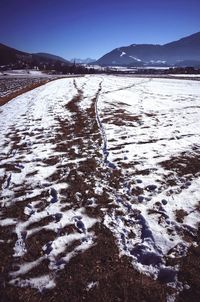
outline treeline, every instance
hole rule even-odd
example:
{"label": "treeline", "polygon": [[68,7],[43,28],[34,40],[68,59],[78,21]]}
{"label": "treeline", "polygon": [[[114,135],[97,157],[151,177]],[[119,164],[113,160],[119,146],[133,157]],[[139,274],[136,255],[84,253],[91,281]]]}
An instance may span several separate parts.
{"label": "treeline", "polygon": [[31,62],[24,62],[20,61],[16,63],[3,66],[0,66],[0,71],[5,71],[10,69],[13,70],[34,69],[44,71],[51,74],[90,74],[99,73],[99,71],[94,69],[95,68],[85,68],[84,66],[76,64],[66,64],[59,61],[56,62],[52,64],[53,63],[45,62],[40,62],[32,60]]}
{"label": "treeline", "polygon": [[125,74],[152,75],[160,75],[179,74],[189,74],[187,75],[194,74],[200,74],[200,68],[188,67],[178,67],[162,69],[154,68],[135,68],[132,70],[128,69],[126,70],[120,70],[113,69],[112,67],[110,68],[105,68],[103,72],[103,73],[110,74]]}
{"label": "treeline", "polygon": [[188,67],[172,67],[174,68],[160,69],[153,69],[155,68],[147,69],[140,69],[136,70],[135,74],[153,74],[157,75],[162,74],[160,75],[177,74],[200,74],[200,68]]}
{"label": "treeline", "polygon": [[102,74],[100,73],[109,74],[134,74],[143,75],[147,74],[151,75],[158,75],[179,74],[200,74],[200,68],[190,67],[173,67],[165,69],[151,68],[133,68],[131,71],[130,69],[118,70],[111,67],[107,67],[96,69],[92,67],[86,67],[82,65],[73,63],[74,64],[68,64],[58,61],[53,62],[49,62],[46,60],[42,61],[32,59],[30,62],[18,61],[17,63],[1,66],[0,67],[0,71],[23,69],[34,69],[38,70],[45,71],[50,74],[64,74],[62,75],[69,74]]}
{"label": "treeline", "polygon": [[168,72],[171,74],[200,74],[200,68],[190,67],[178,67],[176,68],[169,68]]}
{"label": "treeline", "polygon": [[63,74],[93,74],[98,72],[93,68],[85,68],[84,66],[77,64],[68,65],[58,62],[53,66],[54,68],[52,69],[52,66],[45,66],[45,70],[50,72],[54,72],[58,74],[58,73]]}

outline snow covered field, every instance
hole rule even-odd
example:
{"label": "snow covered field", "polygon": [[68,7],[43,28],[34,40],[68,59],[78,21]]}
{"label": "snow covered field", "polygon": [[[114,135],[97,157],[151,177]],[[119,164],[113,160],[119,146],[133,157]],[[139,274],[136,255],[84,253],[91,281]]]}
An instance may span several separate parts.
{"label": "snow covered field", "polygon": [[29,78],[21,76],[23,77],[19,78],[21,77],[2,77],[4,76],[0,77],[0,98],[2,98],[7,96],[23,88],[36,84],[40,82],[45,79],[39,77],[31,77]]}
{"label": "snow covered field", "polygon": [[60,75],[50,75],[46,73],[40,71],[34,70],[9,70],[4,72],[0,72],[0,104],[1,106],[1,101],[2,99],[11,98],[9,97],[14,98],[16,92],[21,92],[20,94],[26,91],[22,91],[23,89],[27,89],[26,92],[27,91],[36,87],[40,84],[43,84],[49,81],[54,80],[59,78],[68,77],[65,75],[66,76]]}
{"label": "snow covered field", "polygon": [[169,282],[175,282],[175,269],[165,265],[164,257],[180,257],[185,255],[191,243],[191,237],[188,241],[186,234],[193,237],[198,229],[200,219],[199,204],[200,185],[199,154],[200,137],[199,133],[200,125],[199,115],[200,87],[197,83],[191,81],[185,82],[160,79],[133,80],[130,84],[124,79],[124,85],[130,86],[126,89],[121,88],[122,80],[114,82],[112,78],[106,82],[98,103],[100,116],[106,137],[108,153],[106,159],[109,166],[114,164],[116,168],[121,170],[124,177],[124,185],[116,194],[115,199],[124,214],[117,215],[115,210],[105,216],[105,224],[112,229],[117,239],[122,253],[132,257],[134,266],[140,270],[153,275],[161,279],[165,279]]}
{"label": "snow covered field", "polygon": [[[125,255],[133,269],[145,276],[146,280],[164,288],[166,298],[173,300],[176,294],[190,285],[179,280],[180,265],[179,260],[186,256],[190,247],[198,244],[198,229],[200,218],[200,162],[199,157],[200,135],[200,87],[198,81],[173,79],[116,77],[112,76],[87,76],[80,78],[59,79],[19,96],[0,108],[0,118],[2,122],[0,129],[0,183],[2,190],[0,197],[1,257],[7,267],[5,271],[6,284],[27,288],[35,288],[41,292],[48,289],[55,289],[63,272],[73,265],[73,258],[78,263],[98,246],[102,230],[106,227],[110,235],[115,241],[120,259]],[[83,285],[87,294],[101,286],[100,279],[91,275]],[[114,240],[104,238],[105,242]]]}

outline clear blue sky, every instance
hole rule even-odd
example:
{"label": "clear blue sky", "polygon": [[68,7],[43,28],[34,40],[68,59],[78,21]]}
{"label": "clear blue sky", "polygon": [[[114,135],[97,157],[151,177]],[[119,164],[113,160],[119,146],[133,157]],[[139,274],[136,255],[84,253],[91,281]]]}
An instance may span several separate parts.
{"label": "clear blue sky", "polygon": [[6,44],[15,48],[29,52],[47,52],[59,55],[68,58],[78,57],[83,58],[89,57],[98,58],[107,52],[117,47],[128,45],[135,43],[151,43],[162,44],[173,41],[196,32],[200,31],[200,0],[110,0],[0,0],[0,43]]}

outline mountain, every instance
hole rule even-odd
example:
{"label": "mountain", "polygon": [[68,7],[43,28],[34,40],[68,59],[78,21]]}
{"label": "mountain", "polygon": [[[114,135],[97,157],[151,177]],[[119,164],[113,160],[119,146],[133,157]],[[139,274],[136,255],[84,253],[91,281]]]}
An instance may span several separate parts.
{"label": "mountain", "polygon": [[31,54],[26,53],[15,49],[7,46],[3,44],[0,44],[0,65],[5,65],[14,64],[19,61],[27,60],[31,59]]}
{"label": "mountain", "polygon": [[200,32],[191,35],[183,38],[177,41],[162,45],[146,44],[133,44],[128,46],[117,48],[106,54],[99,59],[94,63],[106,66],[110,65],[117,66],[117,65],[124,66],[182,66],[194,66],[200,66]]}
{"label": "mountain", "polygon": [[89,58],[83,59],[78,58],[74,58],[69,61],[72,63],[76,62],[74,63],[79,64],[88,64],[92,63],[96,61],[97,60]]}
{"label": "mountain", "polygon": [[7,46],[3,44],[0,44],[0,66],[6,66],[14,68],[22,68],[26,66],[31,67],[38,66],[36,67],[45,66],[43,65],[50,67],[48,68],[53,68],[57,64],[68,66],[72,64],[68,61],[60,57],[51,54],[41,53],[34,54],[23,52]]}
{"label": "mountain", "polygon": [[47,53],[34,53],[36,54],[32,54],[38,56],[44,59],[49,59],[54,61],[58,61],[64,63],[70,64],[71,63],[67,60],[63,58],[62,57]]}

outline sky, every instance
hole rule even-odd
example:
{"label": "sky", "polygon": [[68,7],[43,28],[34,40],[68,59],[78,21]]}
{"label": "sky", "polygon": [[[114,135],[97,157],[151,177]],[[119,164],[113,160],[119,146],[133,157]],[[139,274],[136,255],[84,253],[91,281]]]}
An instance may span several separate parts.
{"label": "sky", "polygon": [[61,56],[67,59],[75,58],[89,58],[97,59],[108,52],[115,48],[139,43],[142,44],[150,43],[155,44],[164,44],[173,41],[200,31],[200,0],[96,0],[0,0],[0,42],[17,49],[28,52],[46,52]]}

